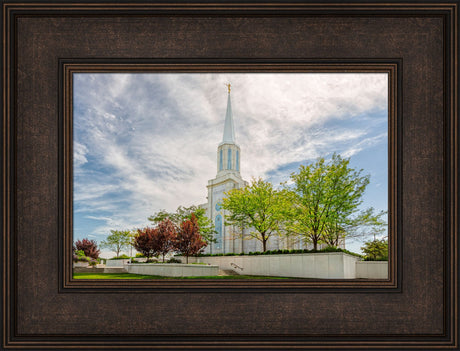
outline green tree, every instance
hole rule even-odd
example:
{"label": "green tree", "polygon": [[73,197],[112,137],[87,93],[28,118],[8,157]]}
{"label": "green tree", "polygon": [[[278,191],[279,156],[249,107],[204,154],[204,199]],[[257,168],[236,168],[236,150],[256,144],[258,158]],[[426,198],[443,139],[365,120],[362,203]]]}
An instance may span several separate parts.
{"label": "green tree", "polygon": [[176,228],[176,231],[180,229],[183,222],[192,218],[192,214],[195,216],[199,227],[199,233],[203,238],[206,243],[215,242],[214,236],[216,233],[214,226],[212,222],[206,215],[206,210],[198,206],[192,205],[194,206],[187,207],[179,206],[175,212],[168,212],[165,210],[161,210],[157,212],[148,218],[148,220],[155,223],[155,225],[168,218],[172,221]]}
{"label": "green tree", "polygon": [[371,207],[359,212],[356,217],[352,219],[346,230],[346,234],[347,238],[355,239],[357,238],[361,240],[368,237],[373,236],[373,240],[376,240],[376,237],[384,236],[387,228],[387,223],[385,218],[387,214],[387,211],[382,211],[375,213],[374,207]]}
{"label": "green tree", "polygon": [[240,189],[233,189],[226,193],[226,197],[223,200],[222,207],[230,213],[225,216],[226,224],[235,225],[239,227],[254,228],[255,230],[250,233],[250,236],[262,242],[263,247],[263,251],[266,251],[266,245],[269,238],[274,234],[279,234],[281,231],[281,225],[283,218],[283,209],[287,204],[285,196],[285,191],[276,190],[271,183],[265,181],[260,178],[252,180],[250,185]]}
{"label": "green tree", "polygon": [[364,243],[364,247],[361,247],[361,249],[365,255],[365,259],[370,260],[388,260],[388,240],[386,239],[379,239],[381,240],[375,239],[377,240],[369,241]]}
{"label": "green tree", "polygon": [[131,240],[131,232],[127,230],[122,231],[116,230],[110,230],[111,234],[107,236],[106,240],[102,241],[100,244],[101,248],[107,248],[115,252],[116,252],[116,257],[118,257],[120,252],[125,248],[129,247]]}
{"label": "green tree", "polygon": [[289,196],[292,206],[288,207],[286,211],[287,222],[286,227],[287,231],[303,237],[304,241],[313,244],[315,251],[319,243],[327,243],[332,246],[337,246],[351,228],[357,227],[362,219],[358,214],[364,192],[369,182],[369,175],[362,176],[362,170],[357,171],[349,166],[350,159],[343,159],[340,155],[334,154],[328,163],[324,158],[319,158],[316,162],[305,166],[301,165],[298,172],[291,175],[292,185]]}

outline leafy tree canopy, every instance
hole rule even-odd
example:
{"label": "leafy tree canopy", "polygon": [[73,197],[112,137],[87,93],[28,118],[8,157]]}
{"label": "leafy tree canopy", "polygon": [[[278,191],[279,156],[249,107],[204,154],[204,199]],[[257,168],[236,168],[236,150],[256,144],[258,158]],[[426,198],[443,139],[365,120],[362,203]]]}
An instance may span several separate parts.
{"label": "leafy tree canopy", "polygon": [[153,256],[158,255],[158,251],[156,249],[154,242],[154,238],[156,234],[157,230],[156,228],[151,228],[147,227],[143,229],[138,229],[138,231],[134,238],[132,243],[134,248],[145,256],[149,260]]}
{"label": "leafy tree canopy", "polygon": [[186,256],[186,263],[188,263],[188,257],[200,253],[207,245],[200,234],[199,226],[197,218],[193,213],[190,218],[181,223],[180,228],[177,232],[175,240],[174,247],[177,251]]}
{"label": "leafy tree canopy", "polygon": [[110,230],[111,234],[107,236],[106,240],[102,241],[100,244],[101,248],[107,248],[112,251],[116,252],[116,257],[118,257],[120,252],[124,249],[128,247],[131,241],[131,232],[127,230],[122,231],[118,230]]}
{"label": "leafy tree canopy", "polygon": [[97,246],[97,242],[94,240],[90,240],[86,238],[83,238],[85,239],[75,241],[75,245],[72,251],[76,251],[80,250],[84,252],[85,256],[90,257],[96,259],[99,257],[100,251]]}
{"label": "leafy tree canopy", "polygon": [[206,215],[206,210],[198,206],[192,205],[194,206],[187,207],[179,206],[175,212],[168,212],[165,210],[161,210],[157,212],[148,218],[148,220],[157,224],[166,219],[169,218],[176,228],[176,230],[179,230],[183,222],[192,218],[192,214],[196,217],[197,223],[199,227],[199,233],[207,243],[215,242],[214,235],[216,232],[214,226],[212,222]]}
{"label": "leafy tree canopy", "polygon": [[163,263],[165,260],[165,255],[174,249],[174,245],[177,233],[176,234],[176,229],[172,221],[167,218],[162,221],[158,223],[155,234],[153,238],[155,242],[153,246],[155,251],[162,255]]}
{"label": "leafy tree canopy", "polygon": [[285,195],[285,191],[276,190],[271,183],[265,181],[260,178],[256,179],[252,179],[251,184],[241,189],[233,189],[226,193],[226,197],[223,200],[222,207],[230,213],[225,216],[226,224],[255,229],[249,234],[254,238],[262,242],[263,246],[263,251],[266,251],[266,245],[270,236],[281,231],[281,222],[283,218],[283,209],[287,204]]}
{"label": "leafy tree canopy", "polygon": [[380,219],[385,213],[375,215],[372,208],[360,213],[359,207],[362,203],[362,197],[369,182],[370,175],[362,175],[362,170],[358,171],[350,167],[350,159],[345,159],[335,153],[328,163],[323,156],[310,165],[301,165],[298,172],[291,175],[292,186],[286,186],[292,206],[287,207],[286,218],[287,218],[286,227],[288,231],[302,236],[306,242],[312,243],[316,250],[319,243],[326,243],[331,246],[338,246],[343,238],[360,226],[373,224],[377,226],[384,222]]}
{"label": "leafy tree canopy", "polygon": [[376,239],[376,240],[365,242],[364,247],[360,247],[365,255],[365,259],[372,260],[388,260],[388,240],[386,239],[379,239],[381,240]]}

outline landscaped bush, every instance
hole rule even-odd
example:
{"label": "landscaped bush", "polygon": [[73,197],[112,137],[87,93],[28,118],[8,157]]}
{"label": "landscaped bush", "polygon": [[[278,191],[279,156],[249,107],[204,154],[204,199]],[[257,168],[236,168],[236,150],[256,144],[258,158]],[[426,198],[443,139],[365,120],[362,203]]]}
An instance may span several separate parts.
{"label": "landscaped bush", "polygon": [[365,260],[370,261],[388,261],[388,239],[382,239],[380,240],[375,240],[364,243],[364,247],[361,248],[365,255]]}
{"label": "landscaped bush", "polygon": [[109,259],[111,260],[126,259],[130,259],[130,257],[124,254],[117,257],[113,257]]}
{"label": "landscaped bush", "polygon": [[146,256],[141,253],[136,253],[135,257],[138,258],[145,258]]}
{"label": "landscaped bush", "polygon": [[82,250],[84,252],[85,256],[90,257],[96,259],[99,257],[100,251],[97,247],[97,244],[95,240],[90,240],[85,238],[85,239],[80,240],[76,241],[73,250],[75,251],[79,250],[78,251]]}
{"label": "landscaped bush", "polygon": [[182,261],[173,257],[171,258],[166,262],[169,263],[182,263]]}
{"label": "landscaped bush", "polygon": [[145,264],[149,263],[147,264],[154,263],[159,263],[158,260],[142,261],[138,261],[134,259],[133,260],[132,258],[131,263],[141,264]]}
{"label": "landscaped bush", "polygon": [[[287,250],[289,249],[268,250],[264,252],[257,251],[255,252],[250,252],[246,255],[263,255],[284,254],[288,254],[311,253],[334,252],[341,252],[346,253],[353,256],[360,257],[361,259],[362,256],[356,253],[348,251],[348,250],[330,246],[323,249],[317,250],[311,249],[313,250],[303,249],[295,249]],[[225,253],[227,254],[220,253],[215,254],[200,254],[196,256],[203,257],[229,256],[235,256],[244,255],[244,253]]]}
{"label": "landscaped bush", "polygon": [[83,250],[76,250],[74,255],[73,256],[73,262],[88,262],[92,259],[89,257],[85,256],[85,254]]}
{"label": "landscaped bush", "polygon": [[371,258],[373,257],[366,257],[362,260],[367,261],[388,261],[388,257],[382,256],[384,257]]}

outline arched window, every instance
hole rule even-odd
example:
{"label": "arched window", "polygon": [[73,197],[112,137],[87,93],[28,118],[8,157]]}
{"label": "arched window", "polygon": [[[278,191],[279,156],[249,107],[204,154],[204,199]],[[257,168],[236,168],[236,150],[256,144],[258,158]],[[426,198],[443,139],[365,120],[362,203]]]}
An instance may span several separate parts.
{"label": "arched window", "polygon": [[216,234],[216,241],[215,245],[216,249],[222,249],[222,229],[223,231],[222,224],[222,217],[220,214],[215,217],[215,229],[217,233]]}
{"label": "arched window", "polygon": [[232,150],[230,149],[228,149],[228,156],[227,165],[227,169],[232,169]]}
{"label": "arched window", "polygon": [[239,150],[237,150],[236,153],[236,170],[239,171]]}
{"label": "arched window", "polygon": [[219,170],[223,170],[223,150],[221,149],[220,151]]}

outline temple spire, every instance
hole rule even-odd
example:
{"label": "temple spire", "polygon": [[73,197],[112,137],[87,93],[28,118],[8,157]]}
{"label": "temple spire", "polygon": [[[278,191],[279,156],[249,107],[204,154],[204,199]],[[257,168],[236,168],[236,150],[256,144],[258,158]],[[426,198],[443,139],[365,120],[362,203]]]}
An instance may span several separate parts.
{"label": "temple spire", "polygon": [[233,120],[231,104],[231,100],[230,96],[231,86],[230,84],[227,84],[228,92],[228,97],[226,114],[225,121],[223,139],[222,143],[235,143],[235,136]]}

